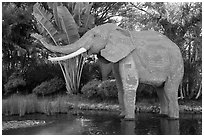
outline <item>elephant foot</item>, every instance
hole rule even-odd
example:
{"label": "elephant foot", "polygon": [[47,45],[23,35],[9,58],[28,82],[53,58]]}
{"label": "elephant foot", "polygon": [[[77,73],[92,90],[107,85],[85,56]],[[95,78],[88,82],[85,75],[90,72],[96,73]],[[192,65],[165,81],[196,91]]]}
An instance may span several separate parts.
{"label": "elephant foot", "polygon": [[170,119],[175,120],[179,119],[179,115],[178,114],[174,115],[176,114],[172,115],[164,113],[162,113],[160,112],[160,116],[166,118]]}
{"label": "elephant foot", "polygon": [[122,111],[119,115],[120,118],[124,118],[125,116],[125,115]]}
{"label": "elephant foot", "polygon": [[124,120],[127,121],[131,121],[135,120],[135,115],[125,115]]}
{"label": "elephant foot", "polygon": [[159,114],[163,117],[168,116],[168,109],[163,107],[160,107],[160,113]]}
{"label": "elephant foot", "polygon": [[136,118],[125,117],[124,120],[127,121],[134,121],[135,119]]}
{"label": "elephant foot", "polygon": [[180,118],[178,117],[172,117],[168,116],[168,119],[173,120],[178,120]]}
{"label": "elephant foot", "polygon": [[129,116],[126,116],[125,114],[121,112],[119,116],[120,118],[125,120],[126,121],[134,121],[136,119]]}
{"label": "elephant foot", "polygon": [[164,114],[160,113],[160,116],[164,118],[168,117],[168,114]]}

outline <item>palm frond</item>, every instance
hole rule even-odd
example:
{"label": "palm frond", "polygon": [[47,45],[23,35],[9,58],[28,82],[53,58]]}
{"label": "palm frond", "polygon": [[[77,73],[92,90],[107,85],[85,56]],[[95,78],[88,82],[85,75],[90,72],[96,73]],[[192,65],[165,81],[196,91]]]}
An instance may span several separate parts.
{"label": "palm frond", "polygon": [[76,24],[74,20],[72,15],[70,13],[68,9],[64,6],[58,6],[57,8],[58,16],[60,19],[61,25],[63,30],[67,36],[68,44],[72,43],[78,40],[79,38],[78,29]]}
{"label": "palm frond", "polygon": [[56,45],[57,45],[55,37],[56,34],[57,36],[58,32],[57,30],[51,22],[52,21],[50,21],[52,17],[53,17],[51,13],[50,13],[46,10],[45,10],[43,6],[42,6],[38,3],[36,3],[33,7],[33,14],[34,16],[38,22],[42,27],[42,33],[44,33],[44,35],[48,34]]}

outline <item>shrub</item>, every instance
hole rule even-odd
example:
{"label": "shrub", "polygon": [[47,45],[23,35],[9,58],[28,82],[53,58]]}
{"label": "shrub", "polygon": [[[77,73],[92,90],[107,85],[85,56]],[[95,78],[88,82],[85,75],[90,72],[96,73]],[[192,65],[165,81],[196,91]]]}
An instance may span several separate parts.
{"label": "shrub", "polygon": [[97,80],[93,80],[89,82],[82,87],[81,91],[85,96],[89,98],[96,97],[97,95],[98,89],[98,85],[102,82]]}
{"label": "shrub", "polygon": [[104,100],[112,98],[116,98],[117,96],[117,89],[115,80],[108,80],[101,82],[103,81],[93,80],[92,80],[82,87],[81,91],[84,95],[85,97],[93,99],[94,98]]}
{"label": "shrub", "polygon": [[26,70],[24,74],[27,85],[26,87],[28,91],[32,92],[33,89],[38,85],[45,81],[47,81],[55,77],[63,78],[63,75],[61,70],[59,66],[59,65],[52,64],[50,63],[47,64],[43,63],[38,63],[40,64],[31,64],[31,66],[29,66]]}
{"label": "shrub", "polygon": [[26,84],[25,80],[21,77],[16,77],[14,78],[10,78],[6,84],[4,86],[5,90],[5,94],[16,92],[18,92],[21,88],[26,86]]}
{"label": "shrub", "polygon": [[[94,79],[102,80],[102,70],[101,65],[106,65],[104,64],[100,64],[102,63],[98,60],[96,61],[89,61],[85,62],[84,66],[83,67],[81,81],[81,85],[85,85],[88,81],[90,81]],[[107,78],[109,79],[113,79],[114,77],[112,73],[110,74],[112,75],[108,74]]]}
{"label": "shrub", "polygon": [[92,63],[88,62],[85,62],[84,66],[83,67],[82,73],[81,76],[82,74],[81,78],[81,82],[80,80],[81,85],[83,85],[87,84],[88,81],[92,81],[94,79],[101,79],[101,71],[97,63],[93,62]]}
{"label": "shrub", "polygon": [[33,89],[33,93],[37,94],[38,95],[47,95],[49,94],[58,92],[60,90],[65,87],[65,83],[64,82],[61,78],[56,77],[48,81],[43,82],[39,85]]}
{"label": "shrub", "polygon": [[[84,95],[86,97],[90,99],[94,99],[94,98],[103,100],[110,99],[117,99],[118,93],[117,87],[116,84],[116,80],[105,80],[107,81],[92,80],[82,87],[81,91]],[[143,84],[139,84],[137,91],[137,99],[142,100],[140,99],[149,98],[157,98],[157,95],[154,87],[150,85]]]}
{"label": "shrub", "polygon": [[108,80],[104,81],[100,84],[98,86],[100,96],[102,96],[104,98],[117,98],[118,94],[117,88],[116,85],[116,80]]}
{"label": "shrub", "polygon": [[140,100],[145,98],[146,99],[153,98],[157,98],[156,88],[154,86],[146,84],[141,83],[141,85],[140,83],[137,89],[137,100]]}

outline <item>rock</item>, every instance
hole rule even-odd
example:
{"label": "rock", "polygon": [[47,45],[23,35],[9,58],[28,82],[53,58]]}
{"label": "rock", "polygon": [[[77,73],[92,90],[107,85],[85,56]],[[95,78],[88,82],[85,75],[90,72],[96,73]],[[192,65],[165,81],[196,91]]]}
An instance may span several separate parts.
{"label": "rock", "polygon": [[3,120],[2,125],[2,130],[14,129],[19,128],[24,128],[28,127],[43,125],[47,123],[45,121],[35,120],[26,120],[24,121],[8,121],[4,122]]}

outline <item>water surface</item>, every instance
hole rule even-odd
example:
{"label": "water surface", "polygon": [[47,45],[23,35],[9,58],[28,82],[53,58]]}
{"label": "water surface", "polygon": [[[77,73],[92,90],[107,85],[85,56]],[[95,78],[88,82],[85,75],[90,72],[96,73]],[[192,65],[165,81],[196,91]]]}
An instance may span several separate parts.
{"label": "water surface", "polygon": [[48,116],[40,114],[34,115],[29,115],[22,117],[3,117],[3,121],[18,120],[43,120],[47,123],[45,125],[23,128],[4,130],[2,132],[3,135],[88,135],[92,134],[125,135],[131,134],[132,135],[136,134],[145,135],[157,135],[168,134],[166,135],[175,134],[173,135],[180,134],[187,134],[191,135],[198,134],[202,134],[202,118],[201,114],[180,114],[180,120],[171,120],[167,118],[161,117],[159,114],[143,113],[136,114],[136,121],[124,121],[119,118],[117,113],[113,112],[86,111],[84,111],[78,115],[66,114],[60,114],[52,116]]}

